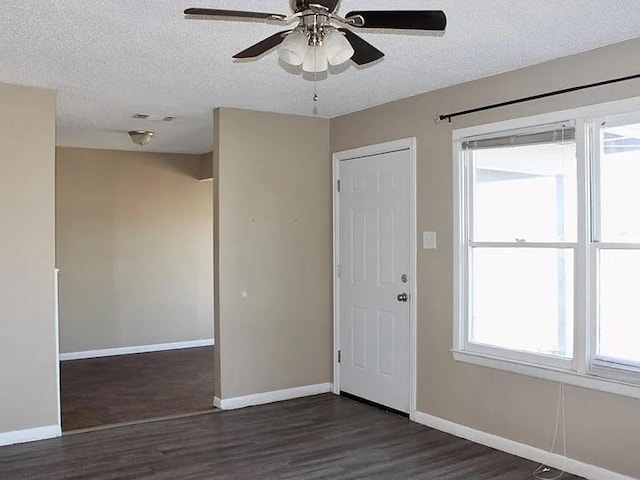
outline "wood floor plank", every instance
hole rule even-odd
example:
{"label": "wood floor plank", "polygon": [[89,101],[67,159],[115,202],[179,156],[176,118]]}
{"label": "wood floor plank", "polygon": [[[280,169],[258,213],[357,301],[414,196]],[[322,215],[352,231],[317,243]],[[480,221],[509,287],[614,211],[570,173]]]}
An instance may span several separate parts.
{"label": "wood floor plank", "polygon": [[213,406],[214,388],[214,346],[185,349],[61,362],[62,429],[67,431],[195,412],[209,409]]}
{"label": "wood floor plank", "polygon": [[[537,464],[430,429],[403,418],[351,400],[327,394],[270,405],[80,434],[36,443],[0,448],[0,480],[106,480],[125,479],[148,480],[263,480],[267,479],[404,480],[486,480],[529,480]],[[578,478],[565,474],[564,480]]]}

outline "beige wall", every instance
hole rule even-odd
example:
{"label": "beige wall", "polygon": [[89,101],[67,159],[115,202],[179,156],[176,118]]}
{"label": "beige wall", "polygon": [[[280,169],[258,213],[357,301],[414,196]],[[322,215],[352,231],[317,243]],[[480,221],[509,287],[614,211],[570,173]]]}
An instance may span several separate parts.
{"label": "beige wall", "polygon": [[58,424],[56,372],[56,341],[54,303],[54,208],[55,130],[55,92],[46,90],[0,84],[0,216],[0,328],[0,433]]}
{"label": "beige wall", "polygon": [[[331,221],[331,163],[329,153],[329,122],[323,119],[227,109],[215,112],[215,155],[218,165],[214,176],[219,182],[219,225],[217,246],[219,258],[219,321],[217,337],[221,384],[215,394],[221,399],[300,386],[329,382],[331,373],[331,326],[332,322],[331,281],[332,250]],[[240,295],[243,290],[249,295],[245,298]]]}
{"label": "beige wall", "polygon": [[200,156],[200,165],[198,178],[201,180],[209,180],[213,178],[213,152],[209,152]]}
{"label": "beige wall", "polygon": [[62,148],[58,148],[56,165],[56,259],[60,274],[60,301],[61,353],[213,338],[212,182],[199,180],[201,156]]}
{"label": "beige wall", "polygon": [[[452,167],[451,126],[445,123],[436,125],[433,120],[435,115],[561,88],[637,73],[640,69],[640,39],[403,100],[331,120],[331,148],[332,152],[413,136],[417,137],[418,159],[418,231],[435,230],[438,234],[438,251],[418,251],[418,409],[423,412],[497,435],[545,449],[549,448],[553,432],[558,386],[551,382],[455,362],[449,350],[452,345],[453,272],[452,241],[453,218],[452,207]],[[567,438],[568,457],[640,478],[640,400],[569,386],[566,391]],[[640,95],[640,81],[636,80],[454,119],[453,129]]]}

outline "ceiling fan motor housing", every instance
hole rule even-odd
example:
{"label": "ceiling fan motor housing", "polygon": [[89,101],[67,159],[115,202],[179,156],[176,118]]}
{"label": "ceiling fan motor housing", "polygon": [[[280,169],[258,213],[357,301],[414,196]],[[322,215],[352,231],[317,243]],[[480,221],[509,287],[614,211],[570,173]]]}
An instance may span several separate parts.
{"label": "ceiling fan motor housing", "polygon": [[300,24],[301,30],[309,37],[309,46],[319,46],[323,45],[324,34],[330,29],[330,19],[328,15],[313,13],[315,14],[306,15],[301,18]]}
{"label": "ceiling fan motor housing", "polygon": [[311,9],[312,5],[324,7],[329,13],[333,13],[337,10],[340,0],[291,0],[290,2],[291,8],[293,12],[298,13],[307,10]]}

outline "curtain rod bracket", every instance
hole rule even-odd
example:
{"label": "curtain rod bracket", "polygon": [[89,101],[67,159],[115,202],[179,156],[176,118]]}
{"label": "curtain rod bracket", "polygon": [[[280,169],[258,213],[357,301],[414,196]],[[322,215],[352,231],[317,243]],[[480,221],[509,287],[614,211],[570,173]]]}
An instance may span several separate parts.
{"label": "curtain rod bracket", "polygon": [[452,120],[450,116],[444,115],[435,115],[433,119],[435,124],[438,124],[443,122],[446,121],[450,124],[452,123]]}

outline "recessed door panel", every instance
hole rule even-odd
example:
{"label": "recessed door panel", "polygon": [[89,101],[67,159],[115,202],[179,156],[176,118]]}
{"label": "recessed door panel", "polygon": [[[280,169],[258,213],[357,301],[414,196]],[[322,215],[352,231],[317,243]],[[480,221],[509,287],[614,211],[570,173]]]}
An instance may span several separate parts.
{"label": "recessed door panel", "polygon": [[394,376],[394,333],[395,327],[394,323],[395,317],[393,313],[381,311],[378,314],[378,339],[379,343],[378,347],[379,353],[379,373],[383,375]]}
{"label": "recessed door panel", "polygon": [[366,310],[361,308],[353,307],[352,341],[351,350],[352,352],[353,366],[362,369],[366,368]]}

